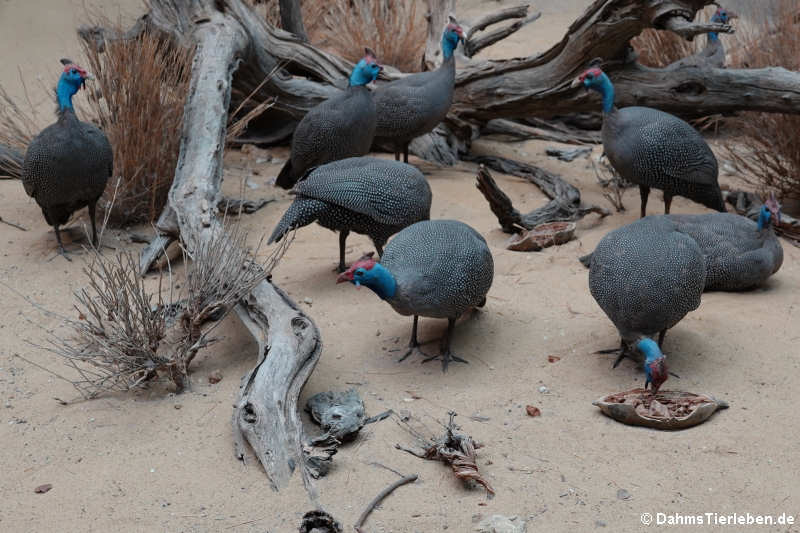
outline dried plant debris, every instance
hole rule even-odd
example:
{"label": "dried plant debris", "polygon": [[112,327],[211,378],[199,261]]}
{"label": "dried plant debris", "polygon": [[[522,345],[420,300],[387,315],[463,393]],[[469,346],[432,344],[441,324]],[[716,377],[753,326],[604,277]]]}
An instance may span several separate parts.
{"label": "dried plant debris", "polygon": [[561,161],[570,162],[579,157],[585,156],[591,153],[592,149],[591,147],[583,147],[571,149],[563,149],[552,147],[548,147],[546,150],[546,155],[553,157],[555,157]]}
{"label": "dried plant debris", "polygon": [[341,525],[331,515],[324,511],[320,510],[314,510],[308,512],[303,516],[301,525],[299,528],[299,533],[343,533]]}
{"label": "dried plant debris", "polygon": [[478,533],[526,533],[526,521],[520,519],[516,516],[508,517],[502,515],[496,514],[482,520],[475,529]]}
{"label": "dried plant debris", "polygon": [[327,475],[331,468],[333,462],[333,458],[342,442],[327,433],[314,439],[308,444],[303,446],[304,466],[309,475],[314,479],[318,479]]}
{"label": "dried plant debris", "polygon": [[495,491],[484,477],[478,471],[476,450],[481,446],[473,440],[471,436],[466,435],[456,432],[460,429],[454,422],[455,412],[450,411],[448,424],[444,427],[446,431],[443,436],[433,439],[425,438],[417,431],[404,422],[406,429],[418,439],[422,450],[418,451],[405,448],[398,444],[394,447],[424,459],[441,461],[451,466],[456,477],[467,482],[474,482],[483,486],[490,495],[494,495]]}

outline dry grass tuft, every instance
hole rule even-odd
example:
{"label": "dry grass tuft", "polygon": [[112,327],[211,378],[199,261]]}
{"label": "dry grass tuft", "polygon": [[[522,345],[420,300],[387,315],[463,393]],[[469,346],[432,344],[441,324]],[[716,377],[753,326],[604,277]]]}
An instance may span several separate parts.
{"label": "dry grass tuft", "polygon": [[[89,70],[94,74],[96,91],[89,91],[90,114],[107,135],[114,150],[114,176],[100,205],[102,209],[109,210],[109,223],[116,225],[155,221],[165,205],[174,174],[180,147],[183,110],[190,80],[193,51],[173,47],[158,37],[146,33],[135,39],[107,41],[102,53],[94,42],[83,44]],[[117,196],[111,201],[115,188]]]}
{"label": "dry grass tuft", "polygon": [[162,288],[164,277],[160,277],[158,293],[150,293],[138,273],[138,259],[128,251],[107,259],[95,251],[91,264],[84,270],[89,285],[75,294],[77,319],[63,317],[34,305],[49,315],[60,319],[73,333],[69,338],[52,335],[48,346],[40,347],[63,358],[68,366],[78,375],[77,379],[63,377],[29,360],[25,360],[68,381],[88,400],[108,392],[128,391],[144,387],[153,381],[162,380],[171,381],[179,392],[189,384],[188,368],[198,351],[216,341],[208,335],[244,296],[268,276],[283,256],[291,243],[293,235],[278,247],[262,262],[255,261],[256,251],[247,251],[246,236],[237,224],[229,229],[222,229],[208,242],[192,254],[193,261],[187,265],[186,280],[181,295],[175,294],[171,270],[168,275],[167,288]]}
{"label": "dry grass tuft", "polygon": [[[420,71],[427,33],[427,23],[422,9],[418,9],[420,2],[413,0],[300,0],[306,30],[312,43],[354,62],[363,57],[365,47],[369,47],[376,51],[380,62],[393,66],[405,72]],[[254,4],[265,4],[265,16],[270,24],[279,26],[278,0],[250,0]]]}
{"label": "dry grass tuft", "polygon": [[[726,152],[738,169],[743,172],[744,179],[764,194],[768,191],[777,191],[784,201],[800,202],[800,138],[797,134],[800,129],[800,116],[784,114],[758,113],[744,113],[728,121],[737,135],[725,144]],[[738,33],[737,44],[732,55],[737,66],[752,68],[779,66],[792,70],[800,70],[800,57],[797,53],[800,48],[800,21],[797,17],[797,3],[792,0],[782,0],[773,18],[760,24],[753,24]]]}

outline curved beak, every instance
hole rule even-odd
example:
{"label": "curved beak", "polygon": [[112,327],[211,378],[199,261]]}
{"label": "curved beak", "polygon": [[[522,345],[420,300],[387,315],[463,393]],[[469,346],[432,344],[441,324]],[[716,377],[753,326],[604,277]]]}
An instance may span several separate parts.
{"label": "curved beak", "polygon": [[570,87],[572,88],[576,88],[581,86],[583,85],[583,81],[580,77],[576,77],[571,83]]}
{"label": "curved beak", "polygon": [[351,282],[353,281],[353,274],[351,271],[347,270],[348,271],[343,272],[338,275],[336,283]]}

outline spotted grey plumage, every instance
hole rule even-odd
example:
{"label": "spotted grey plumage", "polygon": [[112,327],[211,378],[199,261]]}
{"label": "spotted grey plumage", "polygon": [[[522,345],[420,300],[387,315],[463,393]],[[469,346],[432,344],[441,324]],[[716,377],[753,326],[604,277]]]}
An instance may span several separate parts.
{"label": "spotted grey plumage", "polygon": [[13,147],[0,143],[0,176],[6,176],[19,179],[21,176],[21,169],[24,157],[23,154],[18,151]]}
{"label": "spotted grey plumage", "polygon": [[88,207],[92,228],[92,239],[96,245],[95,207],[113,170],[113,155],[112,148],[106,135],[93,124],[79,121],[71,104],[71,99],[87,78],[86,72],[76,65],[67,63],[57,88],[59,107],[57,121],[43,130],[30,142],[23,161],[22,172],[23,185],[27,194],[35,199],[48,223],[54,227],[60,252],[64,252],[58,226],[65,224],[74,212],[84,207]]}
{"label": "spotted grey plumage", "polygon": [[460,27],[452,21],[445,30],[442,43],[445,60],[436,70],[413,74],[379,87],[374,94],[377,116],[375,135],[376,142],[394,145],[396,160],[402,152],[406,163],[408,161],[408,145],[412,140],[433,130],[446,116],[452,104],[455,78],[455,58],[453,50],[464,35]]}
{"label": "spotted grey plumage", "polygon": [[783,258],[783,249],[769,222],[759,230],[756,222],[737,214],[727,213],[711,213],[700,215],[667,215],[679,231],[686,234],[695,240],[705,256],[706,272],[705,290],[739,291],[748,289],[761,285],[782,266]]}
{"label": "spotted grey plumage", "polygon": [[641,217],[646,216],[646,206],[650,188],[662,189],[664,193],[665,212],[669,213],[672,197],[677,195],[686,197],[714,209],[724,212],[725,208],[718,182],[718,163],[713,153],[701,135],[689,124],[677,117],[656,109],[636,106],[618,109],[614,104],[614,89],[607,75],[597,68],[591,68],[574,81],[573,86],[583,85],[599,92],[603,95],[603,114],[602,137],[604,150],[612,165],[622,178],[639,186],[641,195]]}
{"label": "spotted grey plumage", "polygon": [[647,217],[610,232],[602,239],[592,254],[590,261],[589,286],[591,294],[619,331],[623,346],[623,352],[636,353],[631,350],[639,338],[659,335],[659,347],[667,330],[673,327],[688,313],[699,307],[706,277],[705,261],[702,251],[695,240],[677,229],[674,222],[665,217]]}
{"label": "spotted grey plumage", "polygon": [[372,239],[380,255],[389,237],[407,226],[430,217],[431,195],[430,187],[421,172],[413,166],[400,162],[368,157],[358,157],[332,162],[314,169],[292,189],[296,198],[276,227],[268,242],[278,241],[289,230],[310,224],[315,221],[324,227],[340,233],[340,271],[344,270],[345,239],[350,231],[367,235]]}
{"label": "spotted grey plumage", "polygon": [[[376,123],[376,109],[372,94],[366,86],[378,73],[380,68],[373,55],[368,55],[355,66],[349,85],[342,93],[327,100],[314,107],[305,115],[296,128],[291,142],[291,155],[276,179],[276,185],[289,190],[309,169],[326,163],[350,157],[363,156],[369,152],[374,138]],[[374,72],[368,71],[372,67]]]}
{"label": "spotted grey plumage", "polygon": [[448,319],[448,331],[443,341],[441,358],[445,369],[450,360],[464,361],[450,354],[450,343],[456,319],[471,308],[483,306],[493,280],[493,258],[485,239],[470,226],[456,220],[432,220],[415,223],[400,232],[387,244],[379,264],[369,258],[358,261],[339,277],[339,281],[347,281],[368,286],[391,305],[397,313],[414,316],[409,354],[418,347],[417,326],[419,316]]}

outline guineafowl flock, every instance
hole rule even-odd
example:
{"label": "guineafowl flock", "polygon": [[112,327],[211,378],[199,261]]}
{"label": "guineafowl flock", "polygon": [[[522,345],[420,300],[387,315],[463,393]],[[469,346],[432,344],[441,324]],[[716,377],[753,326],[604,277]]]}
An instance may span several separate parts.
{"label": "guineafowl flock", "polygon": [[[453,353],[452,340],[456,320],[471,309],[484,306],[494,279],[494,260],[485,238],[463,221],[431,219],[432,191],[421,171],[408,163],[409,143],[432,130],[445,118],[453,100],[457,48],[466,35],[452,16],[441,38],[442,65],[435,70],[408,76],[389,83],[378,82],[382,69],[377,54],[368,48],[351,72],[347,89],[310,110],[295,128],[290,156],[276,179],[276,185],[290,190],[293,200],[268,239],[270,243],[283,239],[287,233],[315,222],[339,234],[338,281],[367,287],[400,314],[413,317],[410,341],[403,359],[420,350],[417,332],[420,316],[448,320],[439,356],[425,356],[425,361],[440,357],[444,371],[451,361],[467,362]],[[780,220],[780,207],[773,196],[763,204],[757,221],[726,212],[718,180],[718,162],[705,140],[690,124],[668,113],[648,107],[615,107],[613,82],[602,69],[593,66],[574,79],[572,87],[600,92],[603,113],[602,138],[605,154],[620,177],[640,187],[641,219],[607,233],[592,253],[580,259],[589,268],[588,285],[591,294],[619,332],[621,342],[615,367],[625,355],[643,362],[647,386],[656,391],[668,377],[664,345],[666,332],[699,306],[704,290],[740,291],[759,286],[782,266],[783,252],[772,226]],[[76,210],[88,207],[96,245],[95,207],[114,168],[110,141],[96,126],[77,120],[71,100],[90,76],[83,68],[67,61],[57,86],[58,120],[33,139],[24,156],[0,145],[0,160],[20,166],[24,190],[38,203],[48,224],[54,227],[60,253],[65,253],[59,230]],[[710,32],[706,49],[672,68],[703,64],[718,67],[725,54],[717,35]],[[346,265],[346,240],[351,231],[371,237],[377,251]],[[672,198],[678,194],[721,213],[669,215]],[[651,188],[662,189],[666,214],[646,216],[647,199]],[[367,156],[375,143],[394,147],[395,161]],[[725,23],[736,15],[720,7],[712,21]]]}

